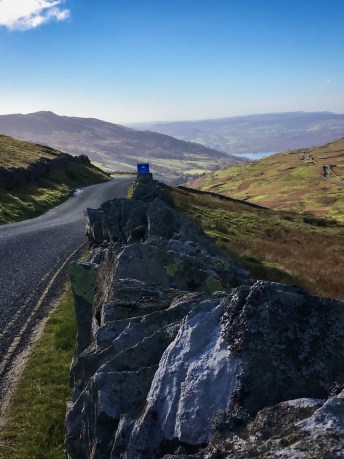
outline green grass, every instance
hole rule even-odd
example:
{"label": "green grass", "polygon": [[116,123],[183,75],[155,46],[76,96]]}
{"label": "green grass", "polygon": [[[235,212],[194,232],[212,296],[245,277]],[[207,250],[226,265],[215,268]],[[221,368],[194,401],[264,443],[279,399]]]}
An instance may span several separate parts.
{"label": "green grass", "polygon": [[64,424],[66,409],[66,403],[71,397],[71,391],[68,384],[70,363],[75,349],[76,326],[72,294],[70,287],[56,309],[51,315],[45,327],[41,338],[34,346],[29,357],[21,379],[11,401],[7,423],[0,433],[0,458],[5,459],[64,459]]}
{"label": "green grass", "polygon": [[130,199],[132,198],[134,191],[134,183],[132,183],[129,188],[127,194],[127,198]]}

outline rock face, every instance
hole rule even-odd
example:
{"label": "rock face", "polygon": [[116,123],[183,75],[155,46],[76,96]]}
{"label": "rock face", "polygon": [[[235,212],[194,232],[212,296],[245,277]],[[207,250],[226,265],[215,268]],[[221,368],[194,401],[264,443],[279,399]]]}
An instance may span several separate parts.
{"label": "rock face", "polygon": [[176,212],[170,204],[166,188],[149,177],[137,182],[132,200],[113,200],[103,204],[100,210],[87,210],[87,234],[94,248],[86,263],[72,264],[71,273],[78,326],[78,346],[71,370],[71,382],[74,392],[66,423],[66,452],[69,459],[103,458],[120,459],[180,458],[317,457],[342,457],[344,433],[343,385],[344,379],[344,302],[311,296],[299,288],[263,281],[252,282],[248,273],[223,256],[201,230]]}

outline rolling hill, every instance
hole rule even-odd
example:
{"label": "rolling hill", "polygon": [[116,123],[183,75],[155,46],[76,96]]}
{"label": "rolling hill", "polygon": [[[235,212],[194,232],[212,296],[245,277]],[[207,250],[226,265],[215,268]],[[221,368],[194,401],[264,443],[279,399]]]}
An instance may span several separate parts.
{"label": "rolling hill", "polygon": [[158,123],[144,123],[132,125],[137,128],[154,130],[183,140],[197,142],[215,149],[233,154],[239,154],[265,152],[275,152],[298,148],[305,148],[330,142],[344,136],[344,114],[337,114],[329,112],[316,112],[312,113],[302,112],[291,112],[287,113],[275,113],[193,121],[182,121]]}
{"label": "rolling hill", "polygon": [[114,170],[135,170],[137,162],[151,162],[153,171],[166,181],[171,181],[192,176],[221,167],[241,163],[240,159],[215,150],[196,143],[182,141],[166,135],[147,131],[144,132],[95,119],[59,116],[51,112],[39,112],[25,115],[0,115],[0,133],[12,136],[17,138],[51,146],[60,150],[76,155],[85,154],[92,160],[105,165]]}
{"label": "rolling hill", "polygon": [[344,222],[344,138],[336,141],[323,146],[306,149],[300,149],[276,154],[260,160],[227,169],[223,169],[202,177],[189,184],[190,187],[212,192],[258,204],[272,209],[287,210],[296,210],[302,212],[310,212],[317,216],[330,217]]}

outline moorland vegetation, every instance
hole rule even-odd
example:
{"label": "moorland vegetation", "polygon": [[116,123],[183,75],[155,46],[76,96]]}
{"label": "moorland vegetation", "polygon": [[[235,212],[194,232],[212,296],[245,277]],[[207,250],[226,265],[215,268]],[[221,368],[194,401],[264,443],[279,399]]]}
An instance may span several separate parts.
{"label": "moorland vegetation", "polygon": [[344,299],[343,271],[344,255],[344,224],[331,219],[322,218],[292,211],[278,211],[252,206],[248,204],[191,189],[171,188],[170,191],[177,209],[184,213],[192,220],[200,225],[210,237],[214,238],[224,253],[249,270],[255,278],[298,285],[317,295]]}
{"label": "moorland vegetation", "polygon": [[323,146],[282,152],[260,160],[216,171],[210,174],[205,175],[187,185],[193,188],[216,193],[257,204],[271,209],[288,211],[309,212],[314,216],[330,218],[344,222],[344,137],[338,140]]}

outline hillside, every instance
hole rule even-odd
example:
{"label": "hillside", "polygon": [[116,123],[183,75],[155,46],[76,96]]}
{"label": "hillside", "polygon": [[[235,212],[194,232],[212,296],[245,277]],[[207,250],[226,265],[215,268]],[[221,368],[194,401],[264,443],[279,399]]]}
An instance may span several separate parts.
{"label": "hillside", "polygon": [[198,142],[212,148],[234,154],[240,154],[262,152],[276,152],[290,149],[310,147],[314,145],[320,145],[334,140],[344,136],[344,114],[338,114],[327,112],[308,113],[304,112],[291,112],[289,113],[275,113],[194,121],[182,121],[159,123],[144,123],[132,125],[137,128],[154,130],[184,140]]}
{"label": "hillside", "polygon": [[334,218],[343,222],[344,208],[344,138],[337,141],[318,147],[292,151],[276,154],[260,160],[227,169],[220,170],[205,176],[189,184],[190,187],[212,192],[251,202],[273,209],[295,210],[301,212],[310,212],[315,215]]}
{"label": "hillside", "polygon": [[166,181],[173,181],[182,176],[183,178],[242,162],[239,158],[229,156],[223,153],[199,144],[178,140],[172,137],[157,133],[146,131],[142,132],[122,126],[94,119],[60,116],[50,112],[38,112],[26,115],[0,115],[0,133],[18,138],[52,146],[75,155],[86,154],[92,160],[105,165],[115,170],[135,170],[137,162],[150,162],[154,173],[155,172]]}
{"label": "hillside", "polygon": [[0,136],[0,224],[15,222],[36,216],[54,207],[70,196],[76,188],[109,180],[109,176],[90,163],[87,157],[77,158],[45,146],[25,142],[6,136]]}
{"label": "hillside", "polygon": [[224,197],[185,188],[171,188],[170,192],[176,208],[202,227],[205,232],[216,241],[217,245],[229,256],[252,273],[254,278],[297,285],[305,288],[313,294],[344,299],[344,285],[342,281],[344,256],[343,248],[344,240],[344,224],[320,218],[307,216],[294,212],[274,211]]}

